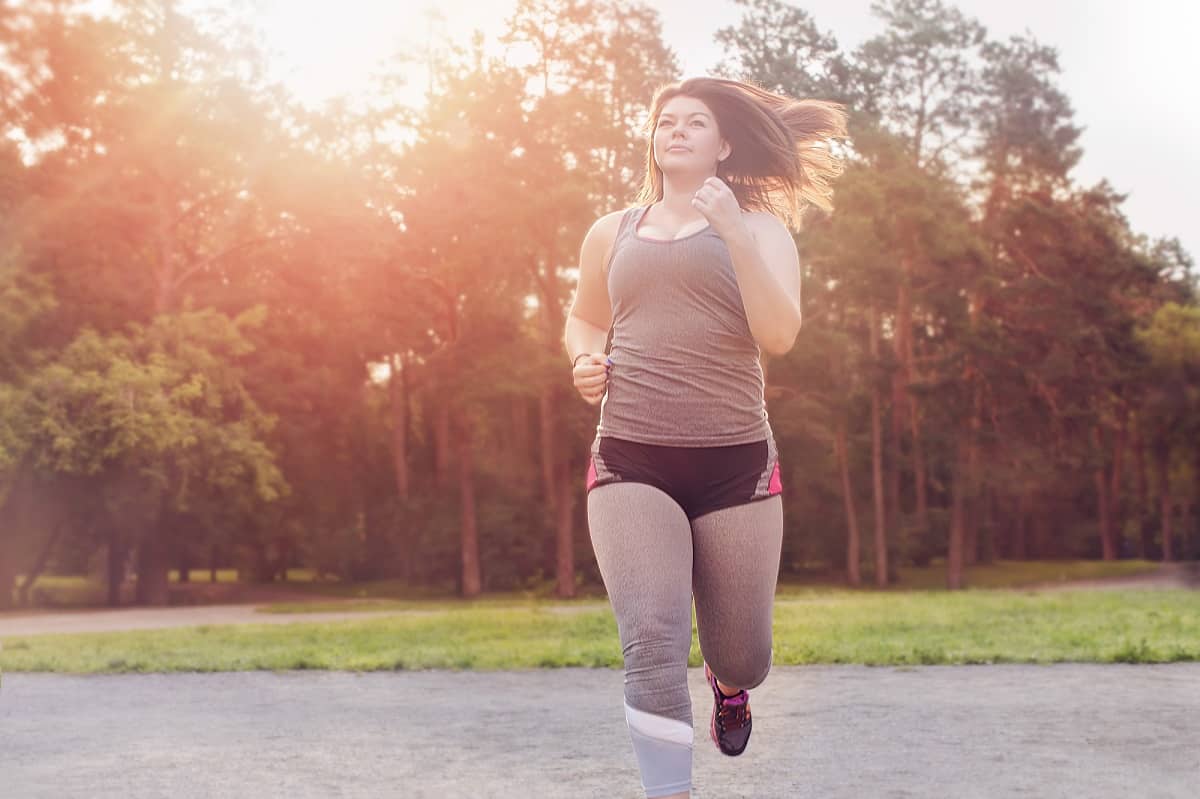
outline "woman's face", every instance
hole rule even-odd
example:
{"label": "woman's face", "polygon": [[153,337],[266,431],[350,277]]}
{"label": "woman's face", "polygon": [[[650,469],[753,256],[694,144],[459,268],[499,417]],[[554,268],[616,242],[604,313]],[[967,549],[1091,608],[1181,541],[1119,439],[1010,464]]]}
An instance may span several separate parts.
{"label": "woman's face", "polygon": [[707,105],[699,99],[686,96],[675,96],[666,103],[655,123],[653,138],[655,161],[664,173],[694,173],[715,174],[718,162],[730,155],[731,147],[721,139],[714,115]]}

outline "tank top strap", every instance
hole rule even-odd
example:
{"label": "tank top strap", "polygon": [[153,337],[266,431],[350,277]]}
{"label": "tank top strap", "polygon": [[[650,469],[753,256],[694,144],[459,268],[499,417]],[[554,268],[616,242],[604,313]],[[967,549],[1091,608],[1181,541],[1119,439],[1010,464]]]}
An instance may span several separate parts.
{"label": "tank top strap", "polygon": [[626,210],[622,216],[612,243],[607,261],[604,266],[603,274],[607,275],[613,259],[619,249],[627,238],[631,237],[632,231],[636,230],[641,213],[644,213],[644,207],[635,206]]}
{"label": "tank top strap", "polygon": [[636,236],[636,231],[646,213],[650,210],[651,205],[644,205],[633,208],[634,212],[631,216],[630,235]]}
{"label": "tank top strap", "polygon": [[639,223],[640,217],[645,211],[646,206],[635,206],[626,210],[622,216],[615,239],[619,240],[625,236],[631,234],[636,228]]}

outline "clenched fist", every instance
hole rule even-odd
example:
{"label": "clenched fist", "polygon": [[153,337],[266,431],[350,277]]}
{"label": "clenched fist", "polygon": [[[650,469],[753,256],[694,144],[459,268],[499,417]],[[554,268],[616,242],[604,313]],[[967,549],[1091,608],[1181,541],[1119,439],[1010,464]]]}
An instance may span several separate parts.
{"label": "clenched fist", "polygon": [[590,404],[594,405],[600,402],[607,388],[608,373],[611,366],[611,362],[604,353],[592,353],[584,357],[579,357],[573,369],[573,379],[574,385],[584,399]]}

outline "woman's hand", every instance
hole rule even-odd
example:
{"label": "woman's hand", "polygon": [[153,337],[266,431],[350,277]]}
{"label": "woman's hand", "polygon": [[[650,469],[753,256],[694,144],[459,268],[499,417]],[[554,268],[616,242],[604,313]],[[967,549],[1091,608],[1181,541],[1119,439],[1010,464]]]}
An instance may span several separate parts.
{"label": "woman's hand", "polygon": [[584,399],[590,404],[594,405],[600,402],[606,390],[609,370],[611,362],[604,353],[592,353],[584,357],[578,357],[576,364],[573,369],[573,379],[574,385]]}
{"label": "woman's hand", "polygon": [[711,175],[694,194],[691,203],[709,222],[715,232],[727,241],[734,235],[744,236],[749,234],[741,209],[732,190],[723,180]]}

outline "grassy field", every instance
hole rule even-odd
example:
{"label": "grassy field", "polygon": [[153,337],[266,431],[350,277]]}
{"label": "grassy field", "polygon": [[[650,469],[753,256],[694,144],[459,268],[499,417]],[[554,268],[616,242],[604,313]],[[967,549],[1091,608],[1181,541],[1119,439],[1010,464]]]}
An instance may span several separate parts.
{"label": "grassy field", "polygon": [[[272,604],[271,612],[306,612],[328,608],[347,609],[345,604],[324,604],[321,599],[397,600],[396,608],[414,607],[413,602],[443,601],[445,608],[460,605],[452,586],[414,587],[396,580],[353,582],[315,579],[311,569],[289,569],[287,582],[271,583],[272,587],[314,597],[312,603],[298,602]],[[1133,576],[1158,570],[1160,563],[1140,560],[1102,561],[1001,561],[966,569],[967,588],[1019,588],[1042,583],[1068,582],[1076,580]],[[41,576],[33,588],[37,606],[61,609],[103,606],[107,595],[104,583],[78,576]],[[944,590],[946,578],[944,562],[939,559],[927,568],[899,568],[899,583],[880,590],[869,584],[870,575],[865,573],[863,591]],[[205,587],[213,587],[209,570],[190,570],[189,587],[199,589],[194,596],[183,596],[177,570],[169,573],[173,604],[195,604],[205,602]],[[817,588],[845,588],[842,575],[816,575],[808,577],[784,576],[779,585],[780,597]],[[555,583],[546,579],[522,590],[487,593],[478,601],[511,604],[531,599],[552,598]],[[217,588],[227,589],[230,596],[236,595],[239,576],[235,569],[217,570]],[[606,599],[602,585],[585,585],[581,587],[579,601]],[[124,594],[132,596],[133,585],[125,585]],[[375,610],[379,604],[372,602],[363,606]]]}
{"label": "grassy field", "polygon": [[[992,564],[967,567],[966,578],[968,588],[1021,588],[1029,585],[1111,577],[1127,577],[1158,570],[1159,563],[1147,560],[1002,560]],[[455,600],[454,587],[415,587],[394,579],[360,582],[339,582],[332,579],[316,579],[309,569],[289,569],[287,582],[270,583],[271,587],[288,590],[291,594],[309,594],[315,599],[338,599]],[[41,576],[33,587],[39,606],[61,608],[102,606],[107,595],[106,584],[84,577]],[[936,559],[932,565],[920,568],[900,566],[900,582],[883,589],[875,589],[869,572],[864,572],[863,590],[938,590],[946,586],[946,564]],[[785,576],[780,583],[780,595],[819,587],[844,588],[844,579],[839,575],[827,576],[815,575],[810,577]],[[551,597],[555,584],[548,579],[522,590],[491,594],[498,599]],[[194,569],[187,573],[192,588],[202,589],[214,586],[208,569]],[[238,589],[238,571],[231,569],[217,570],[216,588]],[[604,599],[604,586],[584,585],[581,590],[582,599]],[[169,582],[176,591],[182,587],[177,570],[169,572]],[[307,609],[302,604],[290,607],[294,613]],[[197,598],[186,601],[203,601],[203,589]],[[132,585],[126,585],[125,594],[132,594]],[[281,606],[280,613],[290,608]]]}
{"label": "grassy field", "polygon": [[[0,642],[0,670],[79,673],[321,669],[353,670],[448,669],[509,669],[578,666],[620,668],[621,652],[612,611],[602,602],[558,603],[528,599],[523,605],[506,607],[485,601],[445,608],[427,604],[422,613],[376,614],[334,623],[301,622],[287,625],[233,625],[115,633],[10,637]],[[878,592],[810,588],[785,591],[775,609],[775,664],[834,663],[879,665],[1078,661],[1146,663],[1200,660],[1200,592],[1181,590],[1121,590],[1053,592],[1003,590]],[[701,664],[694,634],[690,665]]]}
{"label": "grassy field", "polygon": [[[261,611],[275,613],[300,613],[336,610],[423,609],[452,609],[465,607],[523,607],[535,600],[554,599],[552,582],[528,591],[487,593],[469,601],[445,596],[444,592],[428,591],[418,594],[408,587],[391,580],[357,584],[319,583],[303,584],[302,593],[311,593],[337,601],[278,602],[262,606]],[[1126,560],[1113,562],[1093,561],[1005,561],[973,567],[967,571],[968,591],[995,589],[1019,589],[1036,585],[1069,583],[1077,580],[1128,577],[1155,572],[1160,566],[1155,562]],[[807,594],[815,590],[848,591],[855,593],[903,593],[911,591],[945,591],[946,574],[943,562],[937,561],[929,568],[899,568],[900,583],[880,589],[869,583],[857,589],[847,589],[841,580],[826,578],[783,578],[778,585],[777,596],[781,598]],[[573,603],[594,603],[598,608],[608,603],[602,587],[592,586],[584,589]]]}

